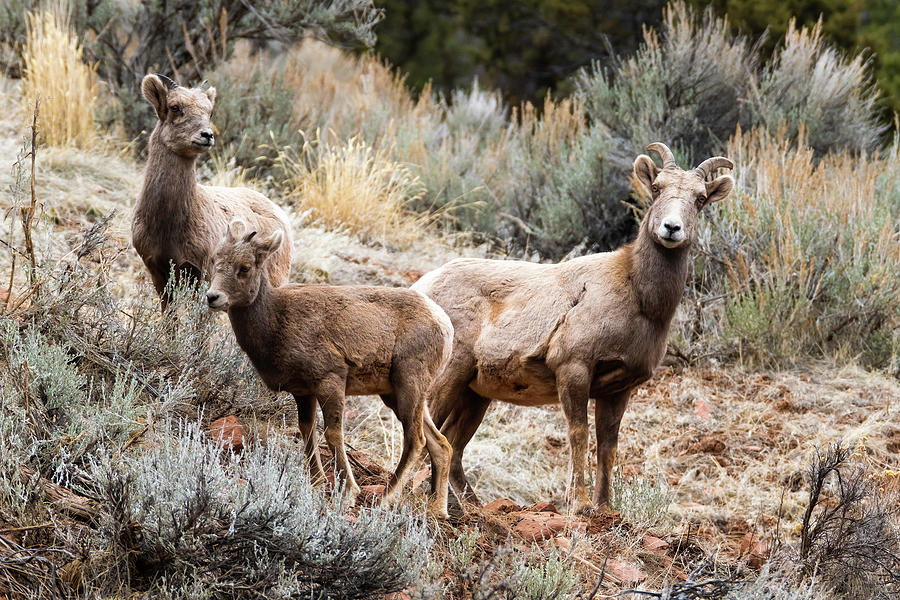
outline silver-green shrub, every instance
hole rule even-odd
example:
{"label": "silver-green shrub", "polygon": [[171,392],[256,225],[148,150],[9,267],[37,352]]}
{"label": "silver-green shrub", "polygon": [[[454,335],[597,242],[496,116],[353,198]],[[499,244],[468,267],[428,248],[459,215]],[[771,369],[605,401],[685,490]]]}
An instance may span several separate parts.
{"label": "silver-green shrub", "polygon": [[[361,508],[353,521],[345,518],[339,491],[329,495],[311,486],[302,453],[294,445],[250,445],[239,458],[208,439],[198,423],[174,426],[155,444],[139,454],[116,459],[99,455],[90,472],[98,495],[108,507],[108,514],[119,523],[106,523],[105,532],[119,532],[111,545],[127,538],[133,545],[125,552],[143,575],[164,581],[170,597],[192,597],[193,581],[201,578],[212,597],[315,597],[349,599],[379,597],[415,585],[426,567],[431,542],[421,517],[379,508]],[[184,589],[182,596],[172,594],[175,589]]]}

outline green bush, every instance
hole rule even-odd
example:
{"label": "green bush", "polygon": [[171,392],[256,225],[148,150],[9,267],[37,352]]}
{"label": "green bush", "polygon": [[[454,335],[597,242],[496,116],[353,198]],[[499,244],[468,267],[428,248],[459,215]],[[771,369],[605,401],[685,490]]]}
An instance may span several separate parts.
{"label": "green bush", "polygon": [[713,354],[764,366],[785,365],[809,356],[833,355],[853,356],[866,365],[880,368],[895,367],[900,345],[900,283],[895,275],[900,265],[900,247],[895,238],[900,222],[900,151],[895,144],[882,157],[830,155],[820,161],[802,139],[795,143],[758,131],[733,138],[726,152],[737,162],[735,191],[701,220],[693,271],[698,275],[691,281],[685,300],[685,319],[677,326],[674,344],[690,347],[694,355]]}
{"label": "green bush", "polygon": [[611,483],[611,509],[620,512],[625,521],[647,527],[654,527],[667,522],[669,506],[674,499],[674,493],[662,474],[646,478],[633,478],[626,480],[619,470],[615,470]]}

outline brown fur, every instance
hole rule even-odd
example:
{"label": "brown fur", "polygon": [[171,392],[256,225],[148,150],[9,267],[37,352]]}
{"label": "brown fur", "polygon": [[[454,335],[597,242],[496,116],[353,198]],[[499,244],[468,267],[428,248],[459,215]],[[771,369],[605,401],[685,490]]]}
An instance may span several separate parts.
{"label": "brown fur", "polygon": [[227,311],[238,342],[248,355],[264,382],[273,390],[290,392],[297,401],[301,433],[305,438],[307,456],[315,478],[323,477],[315,439],[314,415],[316,403],[322,408],[327,443],[333,450],[338,470],[344,474],[348,491],[354,495],[359,489],[349,468],[344,448],[342,419],[345,395],[380,394],[385,404],[393,410],[403,425],[404,441],[401,459],[386,493],[386,500],[395,500],[426,444],[433,464],[431,509],[440,517],[446,517],[450,453],[449,443],[433,424],[425,400],[434,379],[450,355],[453,333],[449,318],[434,302],[412,290],[367,286],[289,285],[273,288],[261,272],[268,258],[280,246],[280,231],[265,238],[252,231],[240,220],[231,223],[215,255],[215,271],[207,297],[211,308]]}
{"label": "brown fur", "polygon": [[157,75],[147,75],[142,82],[142,93],[154,108],[159,120],[150,138],[145,179],[134,210],[132,229],[132,243],[149,271],[154,285],[165,307],[164,290],[168,281],[172,262],[177,273],[187,273],[196,278],[209,278],[212,267],[212,255],[228,224],[235,216],[244,219],[264,235],[279,229],[287,241],[269,266],[269,276],[273,285],[279,285],[288,279],[291,260],[290,226],[286,214],[263,195],[246,188],[211,187],[197,184],[195,166],[197,157],[212,147],[214,139],[209,121],[216,95],[215,87],[204,90],[167,86]]}
{"label": "brown fur", "polygon": [[464,449],[478,427],[492,399],[524,405],[562,404],[568,422],[571,459],[569,494],[580,512],[592,508],[584,477],[588,437],[587,410],[589,397],[596,400],[595,424],[598,442],[598,465],[593,504],[606,508],[620,422],[632,390],[650,377],[664,356],[670,323],[681,298],[688,273],[689,248],[695,236],[698,215],[705,204],[727,197],[733,184],[727,175],[708,183],[695,171],[684,172],[676,167],[660,171],[649,157],[641,154],[635,162],[635,173],[656,199],[641,224],[637,239],[613,252],[585,256],[560,264],[472,259],[457,259],[426,275],[412,287],[434,299],[449,314],[455,330],[453,350],[449,364],[436,381],[431,407],[433,418],[452,445],[451,485],[476,503],[477,499],[467,483],[461,462]]}

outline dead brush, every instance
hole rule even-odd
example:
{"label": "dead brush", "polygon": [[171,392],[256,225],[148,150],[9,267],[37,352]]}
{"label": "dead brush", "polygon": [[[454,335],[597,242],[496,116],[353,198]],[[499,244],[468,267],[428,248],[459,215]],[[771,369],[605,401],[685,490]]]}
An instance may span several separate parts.
{"label": "dead brush", "polygon": [[799,554],[803,576],[818,578],[830,584],[840,596],[863,599],[896,598],[900,591],[900,498],[890,492],[886,495],[878,489],[870,472],[859,463],[854,464],[852,450],[835,442],[823,452],[816,448],[807,473],[810,487],[808,505],[801,524]]}

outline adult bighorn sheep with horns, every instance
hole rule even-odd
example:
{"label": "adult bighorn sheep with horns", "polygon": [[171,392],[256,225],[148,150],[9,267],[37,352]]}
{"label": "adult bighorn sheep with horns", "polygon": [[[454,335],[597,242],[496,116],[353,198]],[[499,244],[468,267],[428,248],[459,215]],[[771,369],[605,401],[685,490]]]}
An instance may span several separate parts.
{"label": "adult bighorn sheep with horns", "polygon": [[214,136],[210,121],[217,89],[185,88],[163,75],[147,74],[142,81],[142,93],[155,110],[159,120],[150,137],[147,164],[143,186],[134,209],[132,228],[132,243],[148,269],[164,308],[168,300],[164,294],[172,265],[177,273],[187,273],[198,279],[211,276],[213,254],[229,222],[236,217],[242,218],[263,236],[275,231],[282,231],[284,243],[267,267],[271,283],[276,286],[288,280],[291,261],[291,242],[289,221],[285,212],[263,195],[248,188],[203,186],[197,183],[195,164],[198,157],[214,146]]}
{"label": "adult bighorn sheep with horns", "polygon": [[[633,164],[636,178],[652,193],[653,201],[641,223],[637,239],[613,251],[580,257],[558,264],[459,258],[423,276],[412,288],[432,298],[448,313],[456,333],[450,361],[435,383],[436,392],[431,401],[431,417],[453,446],[450,480],[453,487],[471,501],[478,501],[467,481],[461,463],[465,447],[475,433],[492,399],[527,406],[561,403],[568,424],[570,455],[568,498],[576,512],[590,512],[594,507],[608,509],[611,473],[615,458],[620,422],[632,391],[651,376],[664,356],[669,327],[686,285],[690,247],[695,238],[700,211],[707,205],[729,196],[734,180],[727,175],[706,181],[722,167],[733,169],[733,161],[722,157],[709,158],[690,171],[680,170],[669,148],[660,142],[647,146],[664,159],[661,171],[649,156],[639,155]],[[585,483],[589,398],[594,398],[598,461],[593,503]]]}

